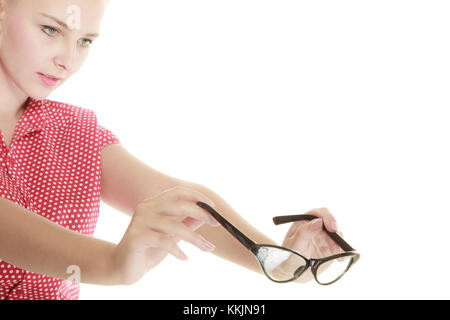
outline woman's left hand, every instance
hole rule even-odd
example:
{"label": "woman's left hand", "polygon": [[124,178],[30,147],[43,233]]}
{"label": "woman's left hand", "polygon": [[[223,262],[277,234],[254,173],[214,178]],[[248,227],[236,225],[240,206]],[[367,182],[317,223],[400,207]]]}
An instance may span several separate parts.
{"label": "woman's left hand", "polygon": [[[308,258],[321,258],[344,252],[327,234],[323,229],[323,224],[329,232],[336,232],[342,236],[342,234],[338,231],[336,221],[332,214],[325,208],[317,208],[304,213],[316,216],[319,218],[309,221],[298,221],[293,223],[287,233],[283,242],[282,246],[286,247],[298,252]],[[310,281],[313,277],[310,269],[304,272],[296,281],[302,283]]]}

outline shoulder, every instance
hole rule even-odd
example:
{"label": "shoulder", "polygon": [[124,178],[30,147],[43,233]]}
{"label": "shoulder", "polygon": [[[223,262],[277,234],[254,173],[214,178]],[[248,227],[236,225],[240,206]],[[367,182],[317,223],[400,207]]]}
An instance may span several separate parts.
{"label": "shoulder", "polygon": [[52,121],[65,121],[77,125],[83,124],[88,125],[97,125],[97,117],[95,111],[90,108],[63,102],[47,99],[43,100],[43,101],[47,115]]}
{"label": "shoulder", "polygon": [[73,138],[80,139],[86,141],[90,141],[102,148],[110,144],[120,143],[119,138],[110,130],[100,124],[94,111],[89,108],[67,103],[45,99],[44,102],[47,118],[50,126],[64,128],[63,132],[71,134]]}

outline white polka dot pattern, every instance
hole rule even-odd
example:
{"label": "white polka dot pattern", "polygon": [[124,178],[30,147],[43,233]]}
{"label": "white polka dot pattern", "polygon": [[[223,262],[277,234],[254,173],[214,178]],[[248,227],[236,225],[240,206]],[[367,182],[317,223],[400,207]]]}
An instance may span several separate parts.
{"label": "white polka dot pattern", "polygon": [[[109,144],[120,143],[119,139],[109,130],[97,123],[97,118],[93,110],[51,100],[36,100],[30,97],[23,115],[17,123],[11,144],[8,150],[0,129],[1,142],[0,151],[0,196],[16,203],[64,227],[93,237],[99,213],[100,199],[101,165],[101,148]],[[0,260],[0,300],[5,299],[32,300],[39,299],[76,300],[79,296],[79,284],[68,280],[58,279],[20,269],[5,261]]]}

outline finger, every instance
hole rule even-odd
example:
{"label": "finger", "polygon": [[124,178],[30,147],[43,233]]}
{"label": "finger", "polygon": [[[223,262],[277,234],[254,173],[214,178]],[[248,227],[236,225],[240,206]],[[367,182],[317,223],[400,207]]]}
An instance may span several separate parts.
{"label": "finger", "polygon": [[327,257],[332,255],[330,247],[326,240],[321,236],[319,235],[317,235],[313,240],[315,244],[317,244],[320,254],[321,257]]}
{"label": "finger", "polygon": [[[333,254],[338,254],[344,252],[344,251],[338,243],[334,240],[332,238],[324,233],[324,237],[326,235],[326,239],[329,244],[330,247]],[[339,231],[335,232],[342,238],[343,238],[343,234]]]}
{"label": "finger", "polygon": [[[304,223],[299,225],[292,236],[295,242],[299,244],[309,242],[313,238],[316,231],[318,231],[314,228],[321,228],[316,225],[317,221],[313,226],[313,221],[309,221],[311,222]],[[320,219],[316,219],[314,220],[318,220]]]}
{"label": "finger", "polygon": [[297,232],[300,226],[307,223],[307,221],[297,221],[293,223],[292,223],[286,235],[286,238],[293,238]]}
{"label": "finger", "polygon": [[184,252],[177,246],[173,240],[169,235],[158,232],[146,230],[139,235],[136,240],[138,242],[142,245],[149,247],[165,250],[171,254],[175,257],[181,260],[187,260],[188,258]]}
{"label": "finger", "polygon": [[323,223],[322,224],[322,219],[318,218],[318,219],[311,220],[309,223],[310,225],[310,229],[315,235],[315,237],[320,237],[325,242],[329,249],[327,252],[331,255],[336,254],[342,252],[339,245],[331,238],[325,232],[322,227]]}
{"label": "finger", "polygon": [[316,250],[316,255],[319,257],[323,257],[332,255],[333,249],[337,248],[336,247],[333,240],[323,231],[323,224],[322,219],[315,219],[310,222],[309,230],[310,228],[312,235],[313,233],[312,241]]}
{"label": "finger", "polygon": [[298,227],[290,242],[291,247],[295,248],[295,250],[308,257],[310,257],[312,252],[315,250],[314,247],[313,239],[315,235],[315,231],[311,231],[311,223],[309,222],[304,224],[303,224]]}
{"label": "finger", "polygon": [[331,232],[335,232],[339,229],[337,229],[337,224],[336,220],[332,214],[331,214],[327,208],[317,208],[319,209],[314,209],[307,212],[306,214],[311,214],[323,219],[324,223],[326,229]]}
{"label": "finger", "polygon": [[166,199],[177,200],[183,200],[190,201],[195,203],[199,201],[206,203],[212,207],[216,204],[210,199],[199,191],[183,186],[177,186],[172,188],[165,190],[161,196]]}
{"label": "finger", "polygon": [[331,252],[330,256],[331,255],[336,255],[343,252],[343,251],[338,244],[337,244],[333,241],[329,241],[328,237],[326,240]]}
{"label": "finger", "polygon": [[320,232],[323,228],[323,224],[322,219],[318,218],[319,219],[314,219],[309,222],[309,229],[313,232]]}
{"label": "finger", "polygon": [[185,217],[181,222],[184,224],[189,228],[194,231],[196,230],[204,224],[204,221],[196,219],[189,217]]}
{"label": "finger", "polygon": [[171,216],[188,216],[195,219],[200,220],[212,226],[216,226],[220,225],[208,212],[200,207],[196,204],[185,200],[179,200],[175,202],[169,202],[165,203],[159,211],[160,214]]}
{"label": "finger", "polygon": [[311,252],[310,257],[316,259],[322,258],[323,256],[321,252],[321,250],[317,242],[313,240],[311,240],[310,243],[311,248]]}
{"label": "finger", "polygon": [[335,255],[343,252],[342,248],[338,245],[336,243],[332,243],[330,246],[330,248],[333,256],[334,255]]}
{"label": "finger", "polygon": [[[190,217],[185,217],[181,222],[193,231],[197,230],[198,228],[204,224],[204,222],[200,220],[194,219]],[[178,242],[182,239],[173,235],[173,239],[176,244]]]}
{"label": "finger", "polygon": [[184,240],[198,247],[204,251],[211,251],[215,249],[214,245],[205,239],[199,234],[194,232],[190,228],[174,219],[164,218],[166,219],[153,219],[148,225],[152,230],[168,234],[173,237],[176,237],[182,240]]}
{"label": "finger", "polygon": [[324,231],[322,229],[319,236],[325,241],[331,252],[331,255],[337,254],[342,252],[342,250],[338,244]]}

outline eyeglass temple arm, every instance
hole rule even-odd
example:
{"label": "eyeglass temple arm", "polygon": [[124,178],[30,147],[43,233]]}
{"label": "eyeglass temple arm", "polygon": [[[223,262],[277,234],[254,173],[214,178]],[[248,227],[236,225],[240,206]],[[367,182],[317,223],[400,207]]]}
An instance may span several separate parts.
{"label": "eyeglass temple arm", "polygon": [[[304,220],[312,220],[320,217],[318,217],[313,215],[302,214],[300,215],[293,215],[279,216],[273,217],[273,220],[274,224],[278,225],[280,224],[292,222]],[[323,230],[345,251],[357,251],[349,245],[345,240],[336,233],[334,232],[329,232],[323,225]]]}
{"label": "eyeglass temple arm", "polygon": [[207,204],[202,202],[196,202],[198,206],[202,207],[204,209],[209,213],[232,235],[239,241],[248,249],[250,250],[256,245],[255,242],[250,239],[239,230],[222,216],[220,214]]}

